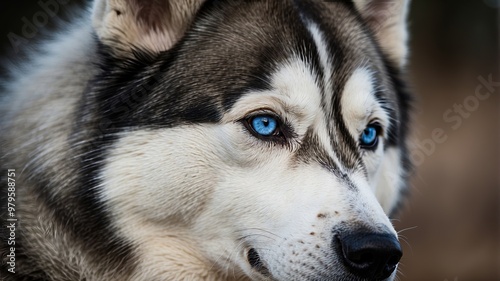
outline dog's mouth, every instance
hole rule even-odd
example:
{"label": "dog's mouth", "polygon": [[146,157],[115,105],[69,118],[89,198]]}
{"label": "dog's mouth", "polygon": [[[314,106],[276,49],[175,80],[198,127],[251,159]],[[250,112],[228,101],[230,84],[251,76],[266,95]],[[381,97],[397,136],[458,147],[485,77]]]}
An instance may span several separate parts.
{"label": "dog's mouth", "polygon": [[251,267],[255,270],[261,274],[265,276],[270,276],[270,272],[264,264],[261,258],[257,252],[254,248],[252,248],[248,250],[247,255],[247,259]]}

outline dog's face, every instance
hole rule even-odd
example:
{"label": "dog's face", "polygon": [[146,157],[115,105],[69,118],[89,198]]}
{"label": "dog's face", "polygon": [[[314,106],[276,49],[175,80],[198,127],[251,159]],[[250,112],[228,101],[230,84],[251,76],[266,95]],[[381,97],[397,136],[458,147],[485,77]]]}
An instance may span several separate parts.
{"label": "dog's face", "polygon": [[[227,275],[246,276],[256,280],[393,280],[401,253],[396,233],[388,217],[398,203],[405,180],[405,125],[407,117],[406,96],[401,92],[397,69],[404,59],[402,26],[393,31],[393,38],[385,33],[385,24],[394,27],[392,16],[403,25],[404,4],[397,3],[385,20],[376,17],[382,4],[342,1],[303,3],[299,1],[213,1],[202,6],[192,3],[187,6],[164,8],[166,14],[181,10],[190,15],[198,11],[191,26],[175,29],[179,34],[160,27],[157,18],[148,22],[155,26],[143,41],[118,37],[108,25],[116,24],[138,5],[140,1],[108,1],[107,6],[98,2],[96,16],[95,28],[103,46],[103,72],[94,86],[93,96],[101,105],[89,111],[95,120],[107,120],[104,132],[115,136],[101,173],[101,198],[113,216],[122,235],[144,252],[139,265],[148,269],[144,276],[161,277],[162,262],[172,259],[172,249],[184,260],[191,255],[212,269]],[[127,55],[127,45],[138,47],[133,55]],[[110,43],[122,39],[120,49]],[[188,246],[171,246],[172,241]]]}

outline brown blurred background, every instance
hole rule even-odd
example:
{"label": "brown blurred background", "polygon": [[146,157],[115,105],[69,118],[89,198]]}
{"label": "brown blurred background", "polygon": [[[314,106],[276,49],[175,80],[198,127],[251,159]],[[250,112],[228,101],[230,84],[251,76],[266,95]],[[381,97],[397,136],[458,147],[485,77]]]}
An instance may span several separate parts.
{"label": "brown blurred background", "polygon": [[[499,104],[500,85],[499,66],[499,26],[500,0],[413,0],[410,17],[411,43],[412,54],[409,63],[409,74],[416,96],[415,128],[412,157],[416,163],[411,186],[411,196],[395,223],[404,241],[404,255],[400,268],[399,281],[415,280],[484,281],[500,280],[500,190],[499,186],[500,158]],[[41,9],[37,1],[1,1],[0,6],[0,55],[16,59],[23,52],[16,52],[9,40],[9,34],[22,35],[23,16],[30,20]],[[54,17],[48,17],[47,28],[51,29],[58,20],[69,18],[66,11],[75,5],[79,5],[84,1],[69,0]],[[497,86],[491,87],[482,86],[477,95],[488,96],[482,100],[475,96],[477,87],[482,83],[480,77],[497,82]],[[42,30],[37,30],[30,42],[43,38]]]}
{"label": "brown blurred background", "polygon": [[[437,1],[413,0],[410,18],[411,42],[412,53],[409,69],[417,99],[415,119],[415,143],[412,155],[416,165],[411,188],[411,196],[397,223],[397,228],[409,243],[404,245],[405,252],[400,269],[403,274],[400,280],[428,280],[487,281],[500,280],[500,239],[499,138],[499,112],[500,78],[498,74],[499,66],[499,23],[500,1],[476,0],[443,0]],[[494,89],[479,88],[479,95],[492,93],[482,101],[475,97],[477,88],[481,83],[479,77],[487,79],[491,74],[491,80],[498,82]],[[443,138],[439,136],[433,141],[433,132],[442,129]]]}

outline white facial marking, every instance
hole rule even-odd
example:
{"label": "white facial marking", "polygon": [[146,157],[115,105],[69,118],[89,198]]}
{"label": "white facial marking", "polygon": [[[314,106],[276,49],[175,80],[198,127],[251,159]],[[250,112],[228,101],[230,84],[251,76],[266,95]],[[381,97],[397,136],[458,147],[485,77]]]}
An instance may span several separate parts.
{"label": "white facial marking", "polygon": [[399,200],[400,194],[400,189],[403,183],[402,181],[404,172],[401,166],[401,160],[400,149],[396,147],[388,148],[386,152],[376,176],[373,180],[375,183],[375,191],[377,198],[385,211],[388,215]]}
{"label": "white facial marking", "polygon": [[372,119],[373,120],[377,120],[385,129],[389,126],[389,118],[387,114],[380,105],[375,96],[375,82],[369,69],[363,68],[358,68],[353,73],[345,85],[341,100],[342,114],[349,131],[356,140]]}

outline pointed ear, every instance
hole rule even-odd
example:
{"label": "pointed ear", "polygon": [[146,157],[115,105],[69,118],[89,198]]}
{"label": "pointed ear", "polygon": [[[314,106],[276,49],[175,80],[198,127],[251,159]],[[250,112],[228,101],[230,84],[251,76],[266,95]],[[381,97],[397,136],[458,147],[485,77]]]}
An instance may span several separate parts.
{"label": "pointed ear", "polygon": [[173,46],[182,36],[190,24],[194,16],[204,0],[95,0],[92,13],[92,25],[99,39],[116,53],[121,54],[129,52],[132,48],[137,47],[142,48],[154,53],[167,50]]}
{"label": "pointed ear", "polygon": [[406,19],[410,0],[354,0],[355,5],[374,33],[378,41],[384,50],[394,62],[401,66],[405,65],[408,51],[407,44],[408,35]]}

